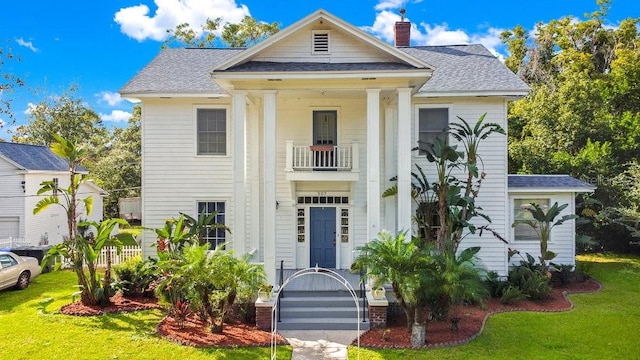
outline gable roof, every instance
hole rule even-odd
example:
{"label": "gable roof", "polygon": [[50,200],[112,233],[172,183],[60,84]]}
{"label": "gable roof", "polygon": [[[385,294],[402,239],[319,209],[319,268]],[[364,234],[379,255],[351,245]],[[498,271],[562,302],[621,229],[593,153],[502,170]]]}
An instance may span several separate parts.
{"label": "gable roof", "polygon": [[[218,82],[212,79],[212,72],[218,78],[226,76],[236,77],[240,73],[246,79],[272,76],[277,73],[287,76],[292,73],[312,74],[320,78],[357,73],[375,72],[380,76],[391,76],[395,73],[421,71],[430,73],[430,79],[423,84],[414,96],[434,97],[451,96],[525,96],[530,88],[482,45],[421,46],[396,48],[370,35],[323,10],[319,10],[249,49],[230,48],[202,49],[165,49],[119,91],[124,97],[157,97],[162,96],[183,97],[194,96],[225,97],[229,95]],[[387,54],[398,62],[360,62],[356,63],[256,61],[252,59],[318,19],[330,23],[351,35]]]}
{"label": "gable roof", "polygon": [[200,95],[205,94],[219,94],[225,92],[216,82],[211,79],[211,71],[221,63],[246,49],[240,48],[227,48],[223,49],[213,48],[189,48],[177,49],[169,48],[163,50],[146,66],[140,71],[126,84],[120,90],[120,94],[134,94],[138,95],[145,94],[170,93],[187,95],[192,94]]}
{"label": "gable roof", "polygon": [[593,192],[597,187],[591,184],[567,175],[516,175],[512,174],[508,176],[508,188],[509,192]]}
{"label": "gable roof", "polygon": [[[69,165],[67,161],[53,153],[48,147],[35,145],[5,142],[0,142],[0,158],[3,158],[21,170],[32,171],[42,171],[65,172],[69,171]],[[79,172],[88,172],[84,167],[79,167]]]}
{"label": "gable roof", "polygon": [[445,96],[454,93],[468,93],[472,95],[481,95],[485,93],[521,96],[528,94],[529,87],[481,44],[472,44],[469,45],[429,46],[407,47],[400,48],[401,50],[434,66],[435,70],[430,80],[425,83],[419,90],[418,96]]}
{"label": "gable roof", "polygon": [[249,61],[256,56],[270,47],[285,40],[295,33],[302,29],[319,20],[330,24],[351,35],[369,45],[378,49],[396,59],[400,62],[410,65],[415,69],[433,69],[430,65],[422,60],[416,58],[409,54],[403,52],[398,49],[350,24],[322,9],[319,9],[314,12],[261,42],[216,67],[213,71],[225,70]]}

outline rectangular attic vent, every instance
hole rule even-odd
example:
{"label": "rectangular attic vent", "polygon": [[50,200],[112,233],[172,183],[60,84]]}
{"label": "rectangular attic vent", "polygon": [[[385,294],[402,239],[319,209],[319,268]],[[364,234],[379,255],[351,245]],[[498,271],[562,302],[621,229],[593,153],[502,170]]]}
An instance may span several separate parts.
{"label": "rectangular attic vent", "polygon": [[313,35],[313,45],[312,54],[330,54],[329,39],[329,31],[314,31],[312,35]]}

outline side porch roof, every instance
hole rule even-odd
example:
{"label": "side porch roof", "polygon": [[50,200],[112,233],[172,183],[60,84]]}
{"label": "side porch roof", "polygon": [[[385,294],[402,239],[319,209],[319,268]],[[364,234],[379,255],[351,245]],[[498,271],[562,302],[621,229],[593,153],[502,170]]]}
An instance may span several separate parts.
{"label": "side porch roof", "polygon": [[520,175],[510,174],[508,177],[508,193],[518,193],[565,192],[583,193],[595,191],[597,187],[591,184],[567,175]]}

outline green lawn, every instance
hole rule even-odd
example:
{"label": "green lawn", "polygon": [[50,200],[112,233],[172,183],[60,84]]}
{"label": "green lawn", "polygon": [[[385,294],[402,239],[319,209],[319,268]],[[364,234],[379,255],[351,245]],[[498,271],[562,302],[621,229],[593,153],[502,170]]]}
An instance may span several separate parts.
{"label": "green lawn", "polygon": [[[578,261],[587,263],[591,268],[588,272],[603,284],[601,292],[586,294],[574,294],[569,296],[575,308],[569,312],[549,313],[517,312],[497,314],[490,317],[482,334],[475,340],[465,345],[455,347],[424,350],[360,350],[360,359],[515,359],[625,359],[640,358],[640,258],[621,256],[579,256]],[[355,348],[350,348],[350,358],[355,359],[357,352]]]}
{"label": "green lawn", "polygon": [[[40,275],[25,291],[7,290],[0,292],[0,359],[147,359],[151,360],[162,359],[267,359],[270,355],[270,348],[200,349],[178,345],[158,337],[155,328],[163,316],[161,311],[148,311],[125,314],[81,318],[68,316],[57,313],[62,305],[71,302],[70,294],[74,292],[75,274],[66,271]],[[46,307],[48,313],[41,313],[38,309],[40,300],[51,297],[56,300]],[[278,350],[278,359],[291,359],[291,348],[280,346]]]}
{"label": "green lawn", "polygon": [[[503,359],[523,358],[530,359],[578,359],[637,358],[640,353],[640,257],[592,256],[578,259],[592,265],[590,273],[602,282],[603,288],[599,293],[570,295],[575,307],[572,311],[560,313],[505,313],[491,316],[482,335],[471,343],[457,347],[423,350],[361,350],[359,359]],[[26,291],[0,291],[0,359],[258,359],[268,359],[269,348],[199,349],[180,346],[156,336],[155,327],[162,317],[161,311],[148,311],[136,313],[83,318],[66,316],[56,313],[61,306],[71,301],[69,295],[74,291],[75,275],[67,271],[40,275]],[[38,311],[39,301],[51,297],[56,300],[47,307],[48,313]],[[278,354],[281,359],[290,359],[291,350],[286,347],[279,347]],[[356,348],[350,348],[350,358],[356,359]]]}

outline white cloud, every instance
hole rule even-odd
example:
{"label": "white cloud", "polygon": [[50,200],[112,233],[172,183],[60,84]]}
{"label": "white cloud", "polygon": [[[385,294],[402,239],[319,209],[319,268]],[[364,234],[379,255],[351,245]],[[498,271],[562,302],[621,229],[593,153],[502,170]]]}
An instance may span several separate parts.
{"label": "white cloud", "polygon": [[26,41],[22,38],[17,38],[16,41],[17,44],[21,46],[25,47],[33,51],[33,52],[37,52],[38,50],[38,49],[34,47],[33,43],[30,41]]}
{"label": "white cloud", "polygon": [[28,103],[26,108],[23,112],[23,114],[28,115],[30,115],[32,112],[37,106],[37,104],[32,103]]}
{"label": "white cloud", "polygon": [[151,14],[150,8],[145,4],[120,9],[114,16],[114,21],[119,24],[123,33],[139,41],[149,39],[160,41],[166,39],[166,29],[174,29],[178,24],[189,23],[196,31],[200,30],[200,26],[205,24],[207,18],[222,18],[223,23],[229,22],[233,23],[240,22],[246,15],[250,15],[247,6],[236,4],[235,0],[153,0],[157,7],[155,13]]}
{"label": "white cloud", "polygon": [[105,121],[118,122],[122,122],[127,121],[131,118],[132,114],[129,112],[124,111],[120,110],[113,110],[110,114],[106,114],[100,113],[99,116],[101,120]]}
{"label": "white cloud", "polygon": [[115,93],[108,91],[103,91],[99,93],[94,96],[98,97],[100,102],[105,102],[110,106],[115,106],[119,105],[122,101],[123,100],[120,95],[119,93]]}
{"label": "white cloud", "polygon": [[[412,22],[411,27],[411,42],[415,45],[453,45],[477,43],[482,44],[490,50],[494,55],[503,60],[504,56],[498,49],[503,48],[500,38],[500,34],[504,29],[490,27],[482,29],[479,33],[470,33],[461,29],[450,29],[448,23],[436,24],[430,24],[423,22],[418,25]],[[382,0],[374,7],[378,11],[373,25],[362,27],[362,29],[390,43],[394,43],[394,27],[396,22],[401,20],[401,16],[396,12],[390,10],[403,6],[407,1],[405,0]],[[407,22],[412,20],[406,17]]]}

